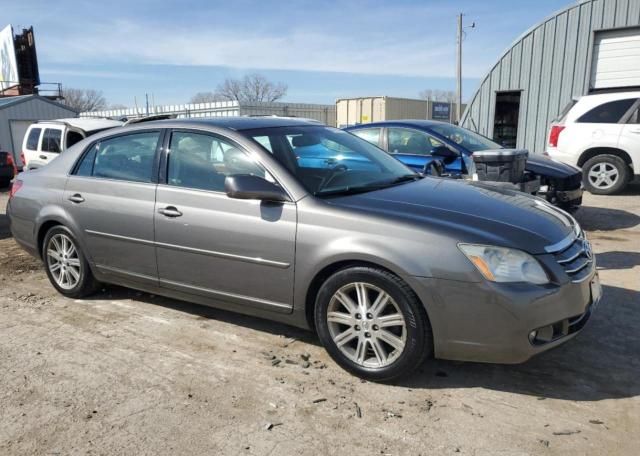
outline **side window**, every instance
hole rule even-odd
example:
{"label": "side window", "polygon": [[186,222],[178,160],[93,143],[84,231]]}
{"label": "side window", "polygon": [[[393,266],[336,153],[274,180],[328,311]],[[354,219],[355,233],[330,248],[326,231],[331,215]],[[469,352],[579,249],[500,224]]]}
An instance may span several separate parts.
{"label": "side window", "polygon": [[224,192],[224,183],[226,176],[246,174],[256,175],[272,181],[272,179],[261,166],[254,161],[247,153],[239,149],[232,143],[211,135],[191,132],[177,131],[172,133],[168,160],[167,181],[169,185],[204,190]]}
{"label": "side window", "polygon": [[86,152],[75,172],[75,175],[88,177],[93,175],[93,171],[95,160],[96,155],[98,150],[99,144],[95,144],[90,150]]}
{"label": "side window", "polygon": [[352,131],[352,133],[374,145],[378,146],[379,142],[380,135],[381,129],[379,128],[373,128],[369,129],[365,129]]}
{"label": "side window", "polygon": [[84,138],[80,133],[70,130],[67,132],[66,139],[66,146],[64,147],[68,148],[79,142]]}
{"label": "side window", "polygon": [[38,145],[40,137],[42,130],[41,128],[34,128],[32,129],[31,129],[28,136],[26,145],[26,149],[34,151],[38,149]]}
{"label": "side window", "polygon": [[421,155],[429,155],[434,147],[443,145],[441,142],[425,133],[408,129],[400,128],[390,128],[388,131],[388,147],[390,153],[410,154]]}
{"label": "side window", "polygon": [[596,107],[581,116],[577,121],[581,123],[618,123],[622,117],[629,109],[636,100],[637,99],[626,99],[622,100],[619,100],[606,103]]}
{"label": "side window", "polygon": [[62,131],[57,129],[50,129],[48,128],[44,130],[41,152],[60,153],[61,151],[61,145]]}
{"label": "side window", "polygon": [[145,133],[137,133],[106,139],[95,145],[86,152],[74,174],[79,175],[137,182],[151,182],[153,171],[155,153],[160,133],[155,131]]}

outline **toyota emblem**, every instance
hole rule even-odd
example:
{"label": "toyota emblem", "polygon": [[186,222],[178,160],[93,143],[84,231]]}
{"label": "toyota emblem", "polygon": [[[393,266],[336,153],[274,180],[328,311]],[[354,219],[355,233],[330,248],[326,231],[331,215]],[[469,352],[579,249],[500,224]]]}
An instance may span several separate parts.
{"label": "toyota emblem", "polygon": [[588,240],[584,239],[583,242],[583,249],[587,258],[590,260],[592,260],[593,256],[592,248],[590,243]]}

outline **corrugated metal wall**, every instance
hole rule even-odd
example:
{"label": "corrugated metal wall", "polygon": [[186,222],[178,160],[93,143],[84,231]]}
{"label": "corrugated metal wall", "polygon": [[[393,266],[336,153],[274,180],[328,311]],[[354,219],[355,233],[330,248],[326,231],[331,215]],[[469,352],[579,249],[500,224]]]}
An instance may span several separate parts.
{"label": "corrugated metal wall", "polygon": [[467,107],[461,121],[463,126],[489,137],[493,137],[493,128],[496,91],[522,91],[518,127],[517,148],[526,148],[535,153],[543,152],[546,145],[546,137],[549,124],[573,98],[580,97],[588,92],[591,69],[591,57],[595,31],[625,27],[640,26],[640,0],[588,0],[579,2],[552,16],[528,31],[513,44],[482,81],[478,90]]}
{"label": "corrugated metal wall", "polygon": [[[270,115],[303,117],[318,120],[330,126],[336,126],[336,109],[334,105],[307,104],[301,103],[261,102],[246,104],[233,101],[227,102],[216,102],[174,105],[154,106],[149,108],[149,114],[174,114],[181,118],[206,117],[224,117],[246,115]],[[80,117],[134,117],[146,114],[146,108],[138,109],[130,108],[124,109],[80,113]]]}
{"label": "corrugated metal wall", "polygon": [[51,102],[38,98],[34,98],[23,102],[9,105],[0,109],[0,149],[11,151],[17,159],[19,157],[21,150],[14,150],[14,144],[21,146],[23,138],[12,138],[11,129],[11,121],[32,121],[64,118],[77,117],[77,113],[72,110]]}

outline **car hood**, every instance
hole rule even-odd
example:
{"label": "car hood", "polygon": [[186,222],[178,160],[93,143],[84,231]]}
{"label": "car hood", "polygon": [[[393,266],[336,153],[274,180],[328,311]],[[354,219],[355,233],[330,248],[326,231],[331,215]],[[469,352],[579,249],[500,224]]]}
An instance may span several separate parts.
{"label": "car hood", "polygon": [[534,173],[538,175],[554,178],[566,178],[581,173],[580,169],[564,163],[558,162],[544,156],[537,154],[529,154],[526,164],[526,170]]}
{"label": "car hood", "polygon": [[539,198],[519,192],[497,188],[484,183],[459,181],[439,178],[426,177],[421,180],[371,192],[328,199],[330,204],[364,211],[368,213],[383,216],[393,221],[416,223],[428,229],[444,233],[460,242],[483,243],[521,249],[533,254],[545,253],[545,248],[562,240],[576,229],[576,222],[570,215]]}

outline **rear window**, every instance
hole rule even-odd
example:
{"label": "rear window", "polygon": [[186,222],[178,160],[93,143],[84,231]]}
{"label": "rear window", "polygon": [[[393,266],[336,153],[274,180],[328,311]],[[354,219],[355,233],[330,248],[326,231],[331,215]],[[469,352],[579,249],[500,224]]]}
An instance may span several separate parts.
{"label": "rear window", "polygon": [[606,103],[594,108],[579,118],[577,122],[584,123],[618,123],[635,102],[637,100],[632,98],[633,99],[628,99],[618,100]]}
{"label": "rear window", "polygon": [[40,136],[42,129],[40,128],[34,128],[32,129],[31,129],[27,138],[26,149],[31,150],[37,150]]}

